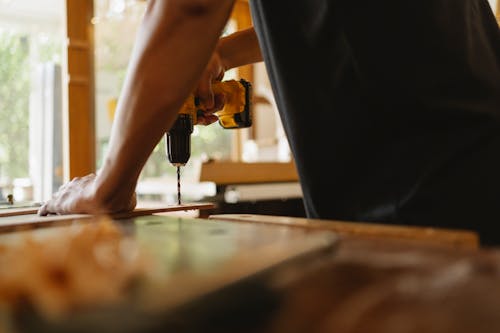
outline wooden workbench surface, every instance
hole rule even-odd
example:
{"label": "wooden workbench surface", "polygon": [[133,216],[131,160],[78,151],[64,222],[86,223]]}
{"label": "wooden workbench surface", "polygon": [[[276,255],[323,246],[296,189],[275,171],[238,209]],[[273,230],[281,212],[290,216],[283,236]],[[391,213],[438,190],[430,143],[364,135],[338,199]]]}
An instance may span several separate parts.
{"label": "wooden workbench surface", "polygon": [[309,233],[298,229],[279,228],[269,225],[246,224],[173,216],[150,215],[116,220],[105,217],[95,217],[49,223],[39,222],[8,232],[0,232],[0,332],[5,332],[5,319],[17,327],[13,333],[30,332],[119,332],[124,333],[171,332],[166,328],[176,327],[175,332],[183,331],[179,325],[192,332],[197,332],[204,327],[206,318],[236,303],[236,307],[251,303],[261,306],[261,299],[275,299],[276,290],[268,285],[271,276],[284,269],[304,267],[310,259],[325,256],[335,250],[338,237],[332,232]]}
{"label": "wooden workbench surface", "polygon": [[[187,254],[197,253],[201,255],[196,262],[204,268],[204,255],[214,252],[233,263],[236,271],[249,266],[240,260],[232,260],[217,248],[233,249],[232,241],[246,239],[250,245],[244,252],[255,258],[263,258],[261,264],[271,258],[271,252],[262,251],[261,243],[267,242],[272,249],[280,245],[286,245],[292,234],[313,235],[317,233],[332,232],[337,240],[333,251],[309,258],[307,261],[270,275],[263,285],[250,284],[250,288],[230,291],[226,296],[193,308],[184,309],[176,320],[175,332],[211,332],[286,333],[304,332],[321,333],[332,332],[349,333],[486,332],[500,332],[500,252],[495,248],[480,248],[477,235],[472,231],[364,224],[340,221],[321,221],[285,217],[254,215],[213,215],[208,219],[193,219],[179,224],[182,228],[168,229],[170,233],[186,232],[208,223],[210,233],[202,233],[211,241],[200,247],[197,241],[186,241],[175,243]],[[221,234],[218,225],[229,221],[240,231],[237,237],[231,232]],[[154,229],[149,235],[157,242],[162,241],[161,234]],[[186,289],[177,287],[176,293]],[[160,228],[155,224],[150,225],[154,228]]]}
{"label": "wooden workbench surface", "polygon": [[343,240],[335,257],[319,264],[317,268],[303,275],[286,290],[282,305],[268,322],[255,332],[263,333],[302,332],[378,333],[463,332],[500,332],[500,252],[492,250],[468,251],[449,251],[439,248],[412,246],[392,241],[383,244],[378,241],[359,240],[353,241]]}
{"label": "wooden workbench surface", "polygon": [[317,221],[295,218],[252,215],[217,215],[210,218],[230,220],[240,222],[269,224],[314,230],[337,230],[340,240],[336,252],[328,259],[318,261],[314,268],[297,274],[297,278],[285,288],[282,304],[268,322],[251,332],[266,333],[332,332],[356,333],[479,332],[500,332],[500,251],[495,248],[479,248],[476,233],[460,230],[433,230],[411,227],[359,224],[337,221]]}
{"label": "wooden workbench surface", "polygon": [[396,240],[419,245],[428,244],[445,247],[478,249],[479,243],[479,238],[476,232],[468,230],[461,230],[438,228],[408,226],[342,221],[325,220],[301,218],[281,216],[259,215],[245,214],[222,214],[208,216],[212,219],[267,224],[312,230],[324,230],[333,231],[350,239],[355,239],[359,238],[364,239]]}

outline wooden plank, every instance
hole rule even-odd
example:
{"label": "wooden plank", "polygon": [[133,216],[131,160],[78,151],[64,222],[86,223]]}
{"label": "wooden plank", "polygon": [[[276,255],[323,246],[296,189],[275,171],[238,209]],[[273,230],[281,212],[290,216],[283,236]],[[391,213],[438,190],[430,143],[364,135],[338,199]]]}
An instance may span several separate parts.
{"label": "wooden plank", "polygon": [[[0,217],[0,232],[10,232],[22,228],[31,228],[44,227],[54,225],[69,224],[76,220],[92,219],[95,215],[85,214],[53,215],[45,216],[38,216],[36,210],[29,214],[25,214],[14,216],[6,216]],[[187,204],[167,206],[149,207],[139,207],[130,212],[118,213],[108,215],[113,219],[124,219],[160,213],[193,210],[205,210],[212,209],[216,206],[212,203],[187,203]]]}
{"label": "wooden plank", "polygon": [[299,218],[280,216],[239,214],[222,214],[220,215],[210,215],[208,219],[225,220],[281,225],[317,230],[328,230],[337,232],[340,235],[347,235],[365,238],[376,238],[393,239],[414,241],[430,243],[459,248],[477,249],[479,246],[479,237],[477,233],[469,230],[461,230],[411,226],[392,225],[368,223],[326,220]]}
{"label": "wooden plank", "polygon": [[0,212],[0,218],[5,217],[14,216],[25,215],[34,214],[38,212],[39,207],[26,207],[24,208],[15,208],[1,209]]}
{"label": "wooden plank", "polygon": [[254,163],[232,162],[209,162],[202,164],[200,176],[200,181],[209,181],[214,182],[218,185],[254,183],[285,182],[298,181],[298,176],[294,163],[264,162]]}
{"label": "wooden plank", "polygon": [[168,206],[150,207],[139,207],[134,210],[130,212],[111,214],[112,219],[119,219],[130,218],[134,217],[154,214],[158,213],[173,212],[177,211],[194,210],[200,210],[215,209],[215,203],[187,203],[185,204]]}

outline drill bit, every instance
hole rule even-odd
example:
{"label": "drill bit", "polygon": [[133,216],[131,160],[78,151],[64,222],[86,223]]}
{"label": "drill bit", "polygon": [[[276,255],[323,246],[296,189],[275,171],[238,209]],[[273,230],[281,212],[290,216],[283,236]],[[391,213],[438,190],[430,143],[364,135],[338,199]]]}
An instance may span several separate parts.
{"label": "drill bit", "polygon": [[180,176],[180,166],[177,166],[177,193],[178,205],[181,205],[181,193]]}

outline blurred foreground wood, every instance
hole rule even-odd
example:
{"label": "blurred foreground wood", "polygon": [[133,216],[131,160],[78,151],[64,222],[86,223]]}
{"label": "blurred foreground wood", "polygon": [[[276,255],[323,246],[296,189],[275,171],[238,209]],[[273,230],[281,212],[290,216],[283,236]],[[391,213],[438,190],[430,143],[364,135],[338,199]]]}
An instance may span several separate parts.
{"label": "blurred foreground wood", "polygon": [[366,224],[335,221],[323,221],[284,217],[252,215],[211,215],[211,219],[285,226],[313,231],[322,230],[335,230],[339,236],[337,251],[327,260],[318,260],[314,268],[296,272],[295,279],[284,288],[282,304],[266,325],[252,332],[265,333],[297,333],[301,332],[324,333],[395,333],[500,332],[500,250],[495,248],[480,248],[477,234],[469,231]]}
{"label": "blurred foreground wood", "polygon": [[[119,221],[131,235],[138,235],[148,247],[156,243],[159,262],[170,264],[169,274],[176,273],[177,279],[171,276],[166,280],[169,284],[162,295],[157,288],[152,291],[163,302],[181,304],[176,297],[186,297],[192,294],[233,285],[237,289],[230,289],[209,301],[200,296],[198,305],[170,314],[174,330],[166,330],[164,315],[149,318],[147,323],[154,323],[163,329],[129,330],[134,333],[172,332],[181,333],[186,332],[311,333],[397,333],[500,332],[500,250],[495,248],[481,248],[476,234],[468,231],[301,219],[279,216],[245,215],[213,215],[206,219],[167,218],[155,215]],[[126,318],[134,323],[135,318],[127,312],[118,312],[120,324]],[[216,265],[208,270],[206,265],[211,257]],[[305,251],[311,243],[317,251]],[[278,266],[268,265],[269,261],[283,263]],[[268,272],[256,279],[255,272]],[[165,253],[175,260],[165,261]],[[210,287],[201,291],[193,286]],[[319,242],[308,243],[317,236]],[[175,270],[186,270],[182,275]],[[331,240],[325,243],[323,236]],[[307,256],[296,256],[305,252]]]}
{"label": "blurred foreground wood", "polygon": [[343,240],[335,257],[318,265],[316,269],[304,273],[286,290],[282,305],[267,326],[262,328],[259,333],[331,332],[342,333],[412,333],[429,332],[433,333],[500,332],[500,252],[496,250],[465,251],[447,250],[440,248],[409,246],[393,241],[384,244],[374,241],[351,241]]}

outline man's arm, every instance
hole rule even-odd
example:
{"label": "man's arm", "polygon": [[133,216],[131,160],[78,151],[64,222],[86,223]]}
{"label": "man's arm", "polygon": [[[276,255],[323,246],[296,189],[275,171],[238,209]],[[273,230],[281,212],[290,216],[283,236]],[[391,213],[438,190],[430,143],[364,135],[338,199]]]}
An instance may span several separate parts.
{"label": "man's arm", "polygon": [[206,112],[204,117],[199,117],[199,122],[206,124],[213,123],[219,119],[210,113],[219,109],[222,102],[217,102],[212,90],[211,85],[214,81],[221,81],[225,71],[234,68],[262,61],[263,59],[257,37],[253,27],[229,35],[220,39],[214,52],[203,74],[198,83],[197,90],[197,94],[200,99],[208,111]]}
{"label": "man's arm", "polygon": [[117,107],[117,116],[113,125],[108,152],[103,166],[97,176],[90,175],[81,179],[76,179],[66,184],[38,211],[42,216],[51,213],[87,213],[110,212],[133,209],[135,205],[134,193],[137,180],[146,161],[155,146],[172,125],[183,102],[195,87],[212,54],[230,14],[234,0],[150,0],[137,37],[121,97]]}
{"label": "man's arm", "polygon": [[219,54],[226,70],[262,61],[262,56],[258,41],[254,28],[253,27],[245,30],[239,31],[223,38],[219,40],[216,50]]}

